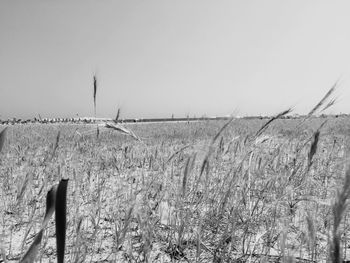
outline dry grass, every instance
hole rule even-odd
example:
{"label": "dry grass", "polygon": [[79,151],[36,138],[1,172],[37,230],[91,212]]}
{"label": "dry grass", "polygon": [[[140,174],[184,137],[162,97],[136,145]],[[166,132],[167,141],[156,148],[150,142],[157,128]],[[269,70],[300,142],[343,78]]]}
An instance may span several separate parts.
{"label": "dry grass", "polygon": [[5,142],[7,127],[5,127],[0,133],[0,153],[2,150],[3,146]]}
{"label": "dry grass", "polygon": [[[119,120],[119,109],[115,122],[106,124],[95,132],[96,126],[72,125],[39,125],[13,126],[0,132],[0,198],[4,201],[0,205],[0,254],[3,262],[33,262],[35,257],[41,262],[126,262],[339,262],[348,257],[348,243],[349,225],[347,206],[350,190],[350,173],[348,167],[349,117],[321,119],[312,117],[313,113],[334,103],[332,99],[327,103],[334,91],[336,84],[310,112],[304,120],[280,120],[292,110],[286,110],[267,121],[234,119],[227,122],[215,121],[184,123],[120,125]],[[96,80],[94,76],[94,110],[96,115]],[[60,186],[64,178],[70,178],[70,185]],[[53,213],[53,203],[55,208],[55,225],[49,219]],[[46,211],[44,203],[46,191],[47,195]],[[59,182],[58,189],[51,187]]]}
{"label": "dry grass", "polygon": [[[1,235],[3,242],[1,248],[8,262],[18,261],[32,242],[41,228],[40,220],[45,214],[45,193],[62,178],[70,178],[67,195],[67,221],[66,262],[169,262],[173,261],[206,262],[222,262],[268,260],[287,261],[293,258],[321,262],[334,258],[333,262],[349,254],[345,246],[348,224],[346,208],[347,184],[342,182],[347,158],[345,146],[348,142],[347,119],[330,119],[321,127],[325,120],[311,119],[303,125],[303,133],[296,129],[300,123],[296,120],[274,120],[258,138],[254,135],[265,123],[259,120],[234,120],[230,123],[214,122],[155,124],[137,124],[125,127],[144,139],[143,143],[109,129],[101,133],[98,139],[93,135],[77,136],[76,130],[82,133],[92,127],[79,125],[14,126],[8,129],[0,165],[2,180],[0,198],[4,201],[1,207]],[[50,222],[43,234],[37,258],[45,263],[56,259],[55,229]],[[338,186],[344,186],[341,191],[337,194]],[[315,134],[318,130],[317,143]]]}

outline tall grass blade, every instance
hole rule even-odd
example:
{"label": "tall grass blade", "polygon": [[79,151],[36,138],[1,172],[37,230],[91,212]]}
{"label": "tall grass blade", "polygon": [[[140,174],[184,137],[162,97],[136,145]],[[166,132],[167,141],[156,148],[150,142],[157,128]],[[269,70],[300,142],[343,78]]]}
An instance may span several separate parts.
{"label": "tall grass blade", "polygon": [[53,187],[52,187],[48,193],[46,199],[46,212],[44,217],[43,226],[44,227],[46,227],[48,223],[48,222],[55,210],[56,197],[57,191],[57,185]]}
{"label": "tall grass blade", "polygon": [[212,146],[218,138],[222,133],[231,123],[234,119],[235,118],[231,118],[227,123],[223,125],[216,135],[214,137],[211,144]]}
{"label": "tall grass blade", "polygon": [[120,108],[118,108],[117,114],[115,119],[114,122],[117,123],[119,119],[120,115]]}
{"label": "tall grass blade", "polygon": [[267,128],[271,123],[277,119],[281,118],[281,117],[290,113],[291,111],[292,113],[292,108],[290,108],[280,113],[273,117],[262,126],[257,132],[255,136],[257,137],[261,135]]}
{"label": "tall grass blade", "polygon": [[316,234],[315,225],[311,215],[312,214],[308,213],[306,219],[307,223],[308,235],[308,242],[309,248],[311,251],[311,259],[313,262],[314,258],[315,250]]}
{"label": "tall grass blade", "polygon": [[333,99],[320,111],[322,112],[326,110],[332,106],[337,102],[337,101],[336,97],[335,99]]}
{"label": "tall grass blade", "polygon": [[319,139],[320,131],[318,130],[314,133],[313,138],[313,140],[311,146],[308,156],[308,170],[309,170],[312,164],[312,161],[313,157],[315,154],[317,150],[317,147]]}
{"label": "tall grass blade", "polygon": [[200,179],[203,173],[206,168],[208,169],[209,163],[208,158],[209,160],[209,155],[207,155],[203,162],[201,166],[200,173]]}
{"label": "tall grass blade", "polygon": [[178,154],[188,148],[193,146],[193,144],[189,144],[181,148],[175,152],[170,156],[166,162],[167,163],[168,163]]}
{"label": "tall grass blade", "polygon": [[4,145],[6,136],[7,128],[6,126],[1,132],[0,135],[0,152],[1,152]]}
{"label": "tall grass blade", "polygon": [[56,151],[57,151],[59,145],[60,135],[60,131],[58,131],[56,138],[54,147],[52,153],[51,158],[52,160],[54,156]]}
{"label": "tall grass blade", "polygon": [[55,205],[56,193],[57,187],[52,187],[50,191],[48,192],[46,200],[46,211],[42,225],[41,229],[35,238],[32,244],[27,251],[23,257],[20,261],[20,263],[33,263],[35,260],[40,243],[41,243],[43,232],[47,224],[55,209]]}
{"label": "tall grass blade", "polygon": [[32,244],[24,256],[20,261],[20,263],[33,263],[35,260],[39,246],[41,242],[43,233],[43,229],[41,229],[35,238]]}
{"label": "tall grass blade", "polygon": [[338,82],[337,80],[336,82],[331,88],[319,102],[307,115],[307,118],[314,114],[325,102],[335,90],[336,86],[337,88]]}
{"label": "tall grass blade", "polygon": [[190,156],[187,160],[185,167],[182,183],[182,198],[185,198],[186,190],[186,188],[188,177],[190,170],[191,157]]}
{"label": "tall grass blade", "polygon": [[[231,118],[228,122],[223,125],[218,132],[213,138],[209,147],[209,149],[205,157],[201,166],[200,171],[199,177],[201,178],[202,175],[205,169],[209,170],[209,160],[211,153],[212,155],[213,149],[213,145],[214,145],[216,141],[222,133],[231,123],[234,119],[235,118]],[[198,181],[199,183],[199,180]]]}
{"label": "tall grass blade", "polygon": [[64,261],[65,242],[66,234],[66,199],[67,193],[68,179],[62,179],[59,184],[57,189],[56,202],[55,208],[56,212],[55,214],[56,224],[56,234],[57,254],[57,262],[59,263],[63,263]]}
{"label": "tall grass blade", "polygon": [[20,203],[24,195],[26,189],[29,182],[29,177],[32,175],[29,173],[27,173],[24,180],[22,185],[21,188],[21,189],[17,194],[16,201],[17,199],[17,206]]}
{"label": "tall grass blade", "polygon": [[94,106],[94,115],[96,118],[96,102],[97,86],[97,80],[96,75],[93,76],[94,90],[93,94]]}
{"label": "tall grass blade", "polygon": [[350,167],[348,167],[345,175],[345,179],[344,184],[342,190],[337,196],[335,203],[332,208],[334,221],[333,230],[333,235],[330,248],[331,248],[330,252],[330,256],[333,263],[343,262],[342,261],[341,249],[340,246],[341,234],[339,230],[340,225],[342,218],[347,206],[347,199],[349,199],[350,195]]}
{"label": "tall grass blade", "polygon": [[[311,145],[310,150],[308,154],[308,165],[307,169],[309,170],[312,164],[312,160],[317,150],[318,143],[319,139],[320,131],[327,122],[327,120],[325,120],[318,128],[314,133],[311,140]],[[304,145],[305,146],[309,141],[310,140],[307,140]]]}

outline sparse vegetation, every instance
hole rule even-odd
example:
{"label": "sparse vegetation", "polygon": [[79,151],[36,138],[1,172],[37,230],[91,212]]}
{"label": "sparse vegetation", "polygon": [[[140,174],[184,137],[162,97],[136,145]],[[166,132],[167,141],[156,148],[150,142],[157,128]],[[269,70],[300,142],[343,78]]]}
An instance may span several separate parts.
{"label": "sparse vegetation", "polygon": [[[333,87],[304,120],[279,118],[291,112],[290,108],[269,120],[251,119],[233,119],[229,121],[215,121],[132,124],[123,126],[118,123],[119,112],[114,122],[101,125],[96,137],[96,126],[85,124],[36,125],[14,126],[0,131],[0,197],[3,201],[0,205],[0,254],[2,262],[33,261],[34,255],[41,262],[53,262],[58,255],[58,262],[63,262],[63,253],[66,262],[339,262],[349,257],[348,242],[349,225],[347,206],[350,190],[350,178],[348,153],[350,122],[347,116],[314,118],[310,116],[322,107],[334,89]],[[64,177],[71,180],[59,197],[53,187],[58,181],[65,182]],[[64,231],[57,230],[50,219],[54,202],[56,213],[56,226]],[[56,211],[65,211],[65,190],[67,190],[67,216]],[[47,199],[45,211],[45,195],[48,191]]]}
{"label": "sparse vegetation", "polygon": [[[1,154],[1,216],[1,252],[8,262],[19,261],[41,228],[41,220],[45,212],[45,193],[62,178],[69,178],[66,255],[66,262],[169,262],[174,261],[221,262],[266,260],[271,261],[286,260],[290,257],[318,262],[329,260],[336,255],[332,244],[338,244],[340,257],[347,258],[347,235],[349,228],[346,209],[347,183],[342,183],[347,163],[348,118],[328,118],[320,130],[325,119],[309,119],[300,129],[298,120],[276,120],[267,127],[263,134],[256,137],[256,132],[264,125],[264,120],[234,120],[223,129],[225,122],[221,121],[157,124],[136,124],[129,126],[142,139],[142,143],[129,136],[117,133],[112,129],[101,130],[100,137],[87,133],[94,126],[65,124],[40,126],[36,125],[16,126],[7,129],[7,138]],[[56,256],[53,222],[49,222],[37,256],[43,262],[53,261]],[[344,188],[336,195],[338,189]]]}

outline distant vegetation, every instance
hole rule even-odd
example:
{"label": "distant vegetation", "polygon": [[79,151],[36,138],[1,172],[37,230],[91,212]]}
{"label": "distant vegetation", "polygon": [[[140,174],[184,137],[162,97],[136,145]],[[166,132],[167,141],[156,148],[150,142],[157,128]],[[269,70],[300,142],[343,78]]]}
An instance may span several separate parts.
{"label": "distant vegetation", "polygon": [[[100,123],[106,121],[113,121],[113,118],[103,118],[87,117],[81,118],[35,118],[29,119],[11,118],[4,120],[0,120],[0,124],[6,125],[23,124],[28,124],[39,123],[43,124],[54,123],[86,123],[84,124],[93,123]],[[119,122],[124,123],[133,123],[137,122],[141,123],[146,122],[164,122],[195,121],[221,120],[228,120],[233,117],[226,116],[224,117],[201,117],[197,118],[193,117],[181,118],[150,118],[128,119],[119,119]],[[272,116],[257,116],[235,117],[232,118],[245,119],[268,119]],[[306,117],[306,115],[289,115],[285,116],[281,116],[280,119],[301,119]],[[322,114],[318,117],[325,118],[332,118],[345,117],[349,115],[344,114],[330,115]]]}

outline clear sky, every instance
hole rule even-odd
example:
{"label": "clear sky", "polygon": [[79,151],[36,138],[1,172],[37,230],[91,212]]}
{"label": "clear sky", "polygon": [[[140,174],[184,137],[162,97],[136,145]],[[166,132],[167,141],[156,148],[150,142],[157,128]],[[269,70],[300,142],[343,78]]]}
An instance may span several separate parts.
{"label": "clear sky", "polygon": [[93,116],[93,73],[97,74],[98,81],[97,102],[97,117],[114,117],[119,107],[123,118],[170,117],[173,113],[174,117],[227,115],[234,113],[240,115],[272,115],[294,105],[295,113],[305,114],[317,103],[337,79],[341,78],[341,84],[337,92],[338,102],[328,113],[350,113],[350,1],[290,0],[243,0],[239,1],[203,0],[137,0],[133,1],[87,0],[56,1],[46,0],[0,0],[0,118],[16,117],[23,118],[38,116],[46,117]]}

